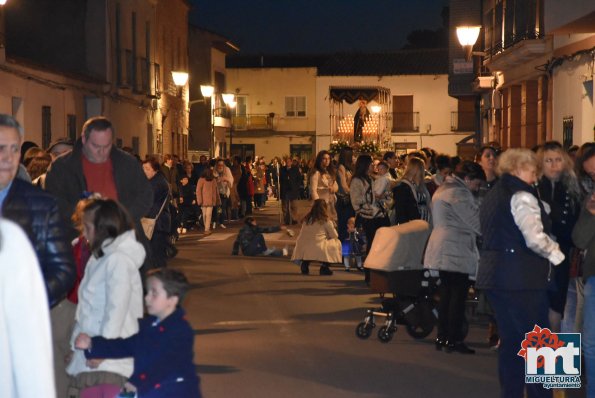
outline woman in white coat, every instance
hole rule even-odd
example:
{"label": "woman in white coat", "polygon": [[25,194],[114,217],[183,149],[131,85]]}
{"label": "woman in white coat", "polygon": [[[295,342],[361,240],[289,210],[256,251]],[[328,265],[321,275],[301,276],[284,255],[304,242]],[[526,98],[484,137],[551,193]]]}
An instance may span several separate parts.
{"label": "woman in white coat", "polygon": [[321,262],[320,275],[332,275],[329,265],[329,263],[342,263],[341,244],[338,235],[333,223],[329,218],[328,209],[329,207],[324,199],[318,199],[314,201],[311,211],[305,217],[303,222],[301,231],[297,239],[296,246],[292,257],[292,261],[301,262],[301,274],[309,274],[309,265],[311,261]]}
{"label": "woman in white coat", "polygon": [[448,176],[433,196],[432,209],[434,228],[429,239],[424,258],[424,267],[439,270],[441,284],[439,290],[440,301],[439,310],[438,335],[436,341],[436,350],[444,348],[446,352],[455,351],[466,354],[473,354],[475,351],[464,344],[463,328],[466,296],[470,285],[470,277],[475,278],[479,259],[479,253],[476,242],[477,237],[480,233],[479,208],[473,193],[478,191],[481,183],[485,181],[485,174],[480,165],[470,161],[464,161],[458,165],[453,175]]}

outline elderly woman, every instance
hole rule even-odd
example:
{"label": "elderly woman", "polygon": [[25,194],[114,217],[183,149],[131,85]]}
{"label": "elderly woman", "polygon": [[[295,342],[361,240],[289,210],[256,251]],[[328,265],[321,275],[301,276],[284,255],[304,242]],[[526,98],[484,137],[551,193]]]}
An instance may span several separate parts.
{"label": "elderly woman", "polygon": [[558,333],[561,329],[561,320],[565,307],[570,278],[570,252],[573,246],[571,233],[578,218],[580,203],[580,189],[573,167],[573,163],[559,142],[551,141],[544,144],[537,152],[538,162],[542,168],[543,174],[538,183],[538,188],[540,199],[548,204],[551,209],[549,214],[552,221],[552,232],[566,258],[560,265],[554,268],[550,289],[548,293],[550,304],[549,318],[551,330]]}
{"label": "elderly woman", "polygon": [[432,212],[434,217],[434,228],[429,239],[424,259],[424,267],[439,270],[441,283],[439,291],[440,299],[439,310],[438,334],[435,347],[439,350],[444,347],[446,352],[456,351],[465,354],[474,354],[474,350],[466,346],[463,341],[464,337],[461,333],[465,315],[465,302],[470,284],[470,278],[475,278],[479,257],[476,240],[480,232],[479,208],[473,193],[478,191],[481,183],[485,180],[485,174],[479,165],[470,161],[464,161],[458,165],[452,176],[447,176],[433,196]]}
{"label": "elderly woman", "polygon": [[331,156],[329,152],[325,150],[318,152],[315,162],[314,168],[311,172],[309,180],[310,198],[314,201],[318,199],[324,199],[328,206],[329,218],[336,222],[337,218],[335,207],[336,198],[335,194],[338,190],[335,171],[331,163]]}
{"label": "elderly woman", "polygon": [[533,185],[537,180],[537,157],[532,151],[525,149],[508,149],[499,159],[500,180],[486,195],[480,209],[480,217],[483,242],[476,286],[485,290],[488,299],[494,310],[500,333],[499,362],[499,375],[502,397],[523,397],[525,387],[529,397],[552,396],[538,384],[524,384],[525,360],[517,355],[525,335],[536,326],[549,327],[547,289],[551,263],[558,266],[564,259],[564,255],[555,241],[550,237],[551,223]]}

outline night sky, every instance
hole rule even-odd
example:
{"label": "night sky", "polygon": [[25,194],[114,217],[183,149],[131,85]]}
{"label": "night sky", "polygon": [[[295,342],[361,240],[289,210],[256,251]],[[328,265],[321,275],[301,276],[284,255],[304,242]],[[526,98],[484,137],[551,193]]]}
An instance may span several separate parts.
{"label": "night sky", "polygon": [[346,52],[376,52],[398,50],[406,43],[407,34],[416,29],[438,29],[442,24],[441,9],[449,4],[449,0],[246,0],[189,0],[193,7],[190,14],[190,20],[192,24],[223,35],[241,48],[241,54],[304,54]]}

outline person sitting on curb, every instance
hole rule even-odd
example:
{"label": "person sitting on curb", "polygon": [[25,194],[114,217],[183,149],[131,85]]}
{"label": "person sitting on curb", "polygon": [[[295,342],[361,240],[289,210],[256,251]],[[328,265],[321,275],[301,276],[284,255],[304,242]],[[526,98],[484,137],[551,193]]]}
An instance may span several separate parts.
{"label": "person sitting on curb", "polygon": [[274,248],[276,247],[267,248],[264,238],[263,233],[277,232],[284,228],[279,226],[263,227],[258,226],[254,217],[246,217],[245,221],[245,225],[241,228],[235,241],[233,247],[232,255],[238,255],[240,247],[244,256],[258,256],[262,255],[267,256],[287,256],[289,251],[285,248],[282,250]]}

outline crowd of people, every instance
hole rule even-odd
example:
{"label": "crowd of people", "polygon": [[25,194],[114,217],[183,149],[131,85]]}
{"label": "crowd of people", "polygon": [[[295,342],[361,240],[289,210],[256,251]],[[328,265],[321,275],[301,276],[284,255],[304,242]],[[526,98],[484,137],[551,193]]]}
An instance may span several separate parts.
{"label": "crowd of people", "polygon": [[[320,262],[319,275],[332,275],[331,264],[341,264],[347,272],[357,268],[370,280],[363,263],[379,229],[421,219],[432,227],[422,266],[437,271],[441,280],[436,350],[473,355],[475,351],[464,342],[465,299],[471,285],[479,290],[491,308],[490,340],[498,350],[502,397],[541,396],[551,396],[551,391],[524,382],[524,362],[516,354],[525,335],[537,324],[554,332],[582,332],[589,395],[595,397],[595,283],[595,159],[595,143],[569,150],[553,140],[533,149],[512,148],[503,151],[495,144],[483,147],[472,161],[440,154],[428,148],[400,155],[391,151],[381,154],[358,153],[358,148],[344,147],[337,154],[324,150],[309,160],[286,156],[267,161],[263,158],[208,159],[202,155],[196,164],[173,155],[138,157],[114,146],[115,128],[106,117],[88,119],[77,142],[59,140],[46,151],[24,140],[24,133],[14,118],[0,114],[0,296],[9,298],[9,291],[39,289],[42,280],[48,296],[33,291],[18,307],[1,300],[0,345],[15,347],[8,360],[0,362],[0,373],[13,382],[0,388],[8,396],[29,391],[22,396],[59,396],[93,397],[122,392],[157,397],[201,395],[192,360],[192,331],[180,306],[189,284],[184,275],[165,266],[175,251],[175,239],[193,230],[206,236],[243,218],[232,255],[289,257],[289,250],[267,247],[263,234],[302,225],[290,260],[299,264],[301,274],[309,275],[311,262]],[[27,342],[49,342],[50,330],[52,345],[37,349],[39,361],[55,361],[51,367],[35,366],[39,383],[27,383],[21,349],[27,352]],[[265,207],[267,200],[280,200],[283,226],[260,226],[254,213]],[[18,325],[23,312],[35,314],[30,324],[16,330],[2,325]],[[305,217],[300,217],[298,200],[309,200],[310,208]],[[19,274],[8,276],[7,265],[19,267]],[[143,294],[148,318],[143,319]],[[49,311],[39,311],[42,300]]]}

